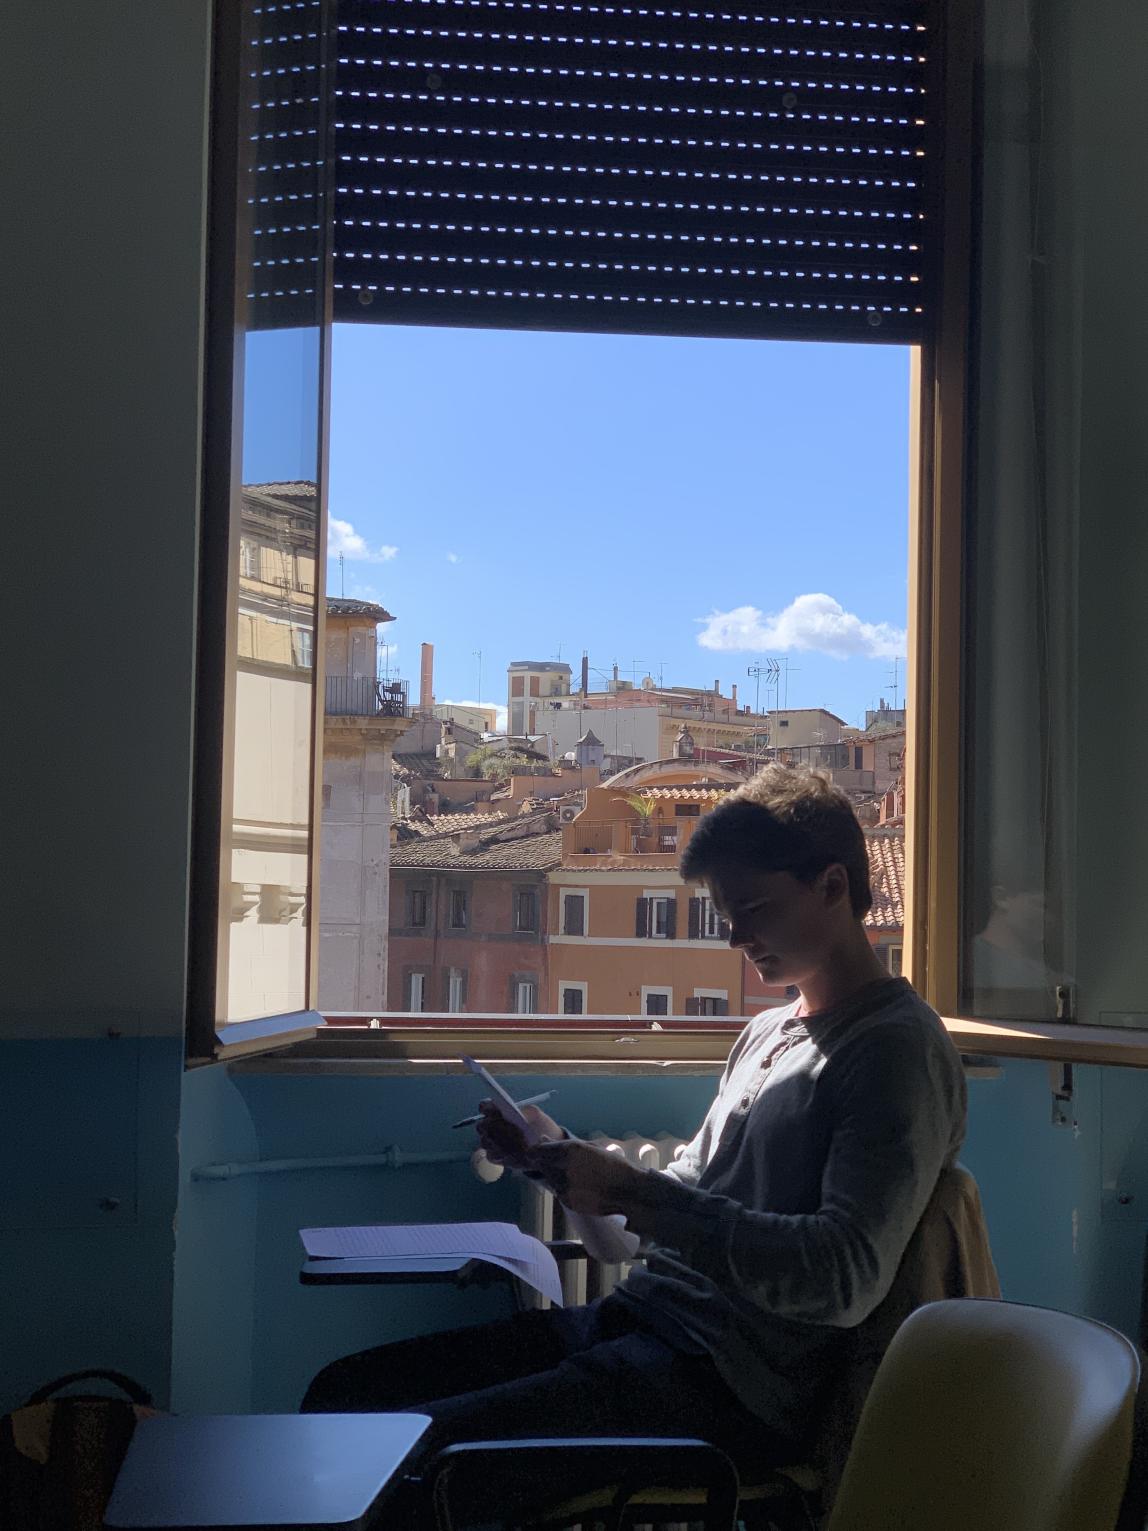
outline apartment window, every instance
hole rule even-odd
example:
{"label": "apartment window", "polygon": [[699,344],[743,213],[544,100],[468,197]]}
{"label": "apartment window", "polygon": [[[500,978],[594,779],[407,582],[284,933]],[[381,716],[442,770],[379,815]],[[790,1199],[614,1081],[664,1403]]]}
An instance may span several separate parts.
{"label": "apartment window", "polygon": [[240,546],[240,565],[242,577],[255,580],[259,578],[260,569],[259,548],[254,541],[242,538]]}
{"label": "apartment window", "polygon": [[678,829],[676,825],[659,825],[657,832],[658,849],[660,853],[671,853],[676,852],[678,840]]}
{"label": "apartment window", "polygon": [[292,633],[292,642],[294,662],[299,668],[308,669],[313,668],[313,631],[309,628],[295,628]]}
{"label": "apartment window", "polygon": [[588,892],[583,890],[572,891],[566,890],[562,896],[562,934],[572,936],[585,936],[588,932]]}
{"label": "apartment window", "polygon": [[535,933],[538,928],[538,894],[534,888],[528,889],[516,889],[514,896],[514,928],[517,933]]}
{"label": "apartment window", "polygon": [[681,818],[690,817],[700,817],[700,803],[676,803],[674,809],[675,817]]}
{"label": "apartment window", "polygon": [[693,997],[693,1005],[690,1009],[690,1013],[711,1017],[720,1017],[729,1015],[728,991],[716,989],[695,989]]}
{"label": "apartment window", "polygon": [[655,892],[644,894],[636,900],[635,935],[641,938],[660,939],[674,939],[676,935],[676,898],[674,893]]}
{"label": "apartment window", "polygon": [[513,675],[511,678],[511,684],[510,693],[512,697],[522,697],[524,693],[524,677],[521,675]]}
{"label": "apartment window", "polygon": [[642,1008],[642,1014],[649,1016],[666,1016],[670,1014],[672,1009],[672,989],[660,987],[643,986],[641,990]]}
{"label": "apartment window", "polygon": [[559,1004],[560,1014],[571,1016],[582,1015],[586,1012],[587,998],[587,984],[583,982],[560,982],[559,987]]}
{"label": "apartment window", "polygon": [[409,988],[407,1009],[411,1012],[416,1013],[422,1012],[425,1008],[425,974],[421,972],[414,972],[409,975]]}
{"label": "apartment window", "polygon": [[466,929],[468,925],[468,896],[465,889],[450,889],[449,902],[449,924],[451,929],[460,930]]}
{"label": "apartment window", "polygon": [[447,1001],[446,1008],[448,1013],[455,1014],[462,1013],[466,1007],[467,973],[465,969],[449,968],[447,976]]}
{"label": "apartment window", "polygon": [[425,928],[428,922],[428,890],[416,888],[408,890],[408,926],[415,928]]}
{"label": "apartment window", "polygon": [[886,949],[888,965],[891,974],[896,977],[902,976],[903,956],[903,948],[901,944],[891,944]]}
{"label": "apartment window", "polygon": [[513,1009],[516,1014],[533,1014],[537,1008],[537,984],[535,980],[519,979],[514,983],[514,998]]}
{"label": "apartment window", "polygon": [[689,939],[718,940],[727,940],[729,933],[729,923],[718,911],[712,899],[706,893],[690,898],[688,908],[689,930]]}

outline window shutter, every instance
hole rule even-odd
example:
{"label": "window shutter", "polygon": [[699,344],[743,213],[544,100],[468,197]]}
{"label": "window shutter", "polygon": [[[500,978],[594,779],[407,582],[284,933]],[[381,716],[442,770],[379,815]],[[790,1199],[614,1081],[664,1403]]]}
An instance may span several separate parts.
{"label": "window shutter", "polygon": [[696,897],[691,897],[688,902],[688,939],[693,940],[701,938],[701,899]]}
{"label": "window shutter", "polygon": [[701,1002],[698,997],[693,996],[685,998],[685,1014],[688,1016],[696,1016],[701,1014]]}
{"label": "window shutter", "polygon": [[639,897],[636,902],[635,935],[640,938],[648,938],[650,934],[651,902],[649,898]]}
{"label": "window shutter", "polygon": [[666,929],[665,933],[666,939],[676,939],[676,921],[677,909],[676,898],[671,897],[666,904]]}
{"label": "window shutter", "polygon": [[714,1014],[717,1016],[728,1016],[729,1012],[729,1005],[727,999],[719,998],[714,1001]]}
{"label": "window shutter", "polygon": [[664,7],[565,0],[339,0],[335,102],[334,319],[666,334],[916,342],[928,335],[938,198],[939,5],[936,0],[797,0],[776,11],[760,7]]}
{"label": "window shutter", "polygon": [[721,940],[729,940],[730,930],[730,922],[724,917],[719,916],[718,925],[718,935]]}

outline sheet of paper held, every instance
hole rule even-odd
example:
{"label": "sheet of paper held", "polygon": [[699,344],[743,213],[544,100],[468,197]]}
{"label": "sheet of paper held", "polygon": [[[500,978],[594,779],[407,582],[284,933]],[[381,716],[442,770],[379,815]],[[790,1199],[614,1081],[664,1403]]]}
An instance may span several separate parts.
{"label": "sheet of paper held", "polygon": [[541,1242],[509,1223],[478,1222],[417,1225],[378,1225],[306,1228],[299,1231],[306,1253],[311,1258],[391,1258],[409,1256],[464,1255],[498,1265],[518,1277],[560,1306],[562,1302],[561,1282],[555,1257]]}
{"label": "sheet of paper held", "polygon": [[461,1061],[467,1069],[481,1079],[490,1091],[502,1117],[521,1131],[528,1146],[533,1146],[539,1139],[538,1131],[523,1114],[514,1100],[508,1093],[479,1062],[472,1057],[463,1054]]}
{"label": "sheet of paper held", "polygon": [[[638,1236],[626,1229],[624,1216],[617,1214],[606,1217],[589,1214],[578,1214],[565,1209],[568,1226],[572,1234],[582,1242],[592,1257],[605,1263],[614,1264],[632,1259],[640,1244]],[[504,1118],[520,1128],[530,1146],[538,1140],[538,1133],[523,1115],[513,1100],[491,1075],[474,1058],[464,1055],[461,1060],[467,1068],[481,1078],[490,1090]]]}

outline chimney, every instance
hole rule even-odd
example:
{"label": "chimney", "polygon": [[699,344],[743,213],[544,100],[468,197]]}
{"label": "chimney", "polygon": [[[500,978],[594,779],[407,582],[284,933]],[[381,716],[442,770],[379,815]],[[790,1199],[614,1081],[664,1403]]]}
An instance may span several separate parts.
{"label": "chimney", "polygon": [[581,692],[584,699],[588,693],[588,677],[589,671],[588,658],[588,654],[584,653],[582,657],[581,666]]}
{"label": "chimney", "polygon": [[738,704],[738,691],[737,684],[735,683],[731,686],[732,701],[732,707],[735,714],[737,712]]}
{"label": "chimney", "polygon": [[419,704],[420,710],[428,713],[434,705],[433,684],[433,644],[424,642],[421,647],[420,689]]}
{"label": "chimney", "polygon": [[715,679],[714,686],[714,695],[720,695],[720,679]]}

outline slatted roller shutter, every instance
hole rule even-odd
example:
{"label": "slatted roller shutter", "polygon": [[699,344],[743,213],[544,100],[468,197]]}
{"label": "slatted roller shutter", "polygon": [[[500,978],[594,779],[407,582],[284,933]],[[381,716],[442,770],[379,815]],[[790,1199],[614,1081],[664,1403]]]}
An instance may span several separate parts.
{"label": "slatted roller shutter", "polygon": [[333,161],[330,128],[334,75],[334,36],[330,0],[271,0],[246,6],[243,45],[248,96],[243,104],[242,131],[248,152],[246,170],[248,224],[242,253],[247,277],[248,325],[253,329],[312,326],[322,322],[330,263]]}
{"label": "slatted roller shutter", "polygon": [[773,8],[728,0],[690,5],[538,0],[339,0],[335,115],[334,299],[336,320],[684,334],[913,342],[928,333],[938,136],[927,107],[938,96],[935,0],[870,0],[870,4],[796,0]]}

